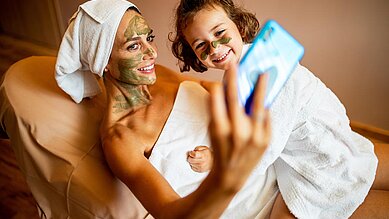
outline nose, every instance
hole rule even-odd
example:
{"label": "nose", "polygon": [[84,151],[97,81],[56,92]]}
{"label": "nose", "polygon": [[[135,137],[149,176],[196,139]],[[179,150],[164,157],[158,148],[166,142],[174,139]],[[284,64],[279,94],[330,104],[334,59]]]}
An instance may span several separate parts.
{"label": "nose", "polygon": [[217,50],[220,43],[217,42],[219,41],[211,41],[209,46],[210,52],[209,50],[209,55],[211,55],[215,54]]}
{"label": "nose", "polygon": [[157,53],[156,48],[149,44],[146,44],[143,52],[144,56],[144,59],[156,59],[157,57]]}

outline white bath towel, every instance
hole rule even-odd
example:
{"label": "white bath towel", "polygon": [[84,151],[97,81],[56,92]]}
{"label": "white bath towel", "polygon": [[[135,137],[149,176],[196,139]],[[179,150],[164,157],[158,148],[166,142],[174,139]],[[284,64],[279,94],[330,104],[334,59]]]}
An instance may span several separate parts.
{"label": "white bath towel", "polygon": [[[151,162],[167,180],[179,195],[183,197],[194,191],[197,188],[208,173],[198,173],[192,170],[186,159],[187,153],[199,145],[210,146],[210,142],[208,128],[209,123],[208,106],[208,92],[198,84],[193,82],[184,82],[180,86],[173,108],[149,159]],[[257,217],[264,218],[269,214],[278,191],[276,184],[276,177],[274,167],[270,166],[265,173],[261,173],[258,169],[254,170],[252,174],[242,189],[234,198],[223,214],[221,218],[253,218]]]}
{"label": "white bath towel", "polygon": [[135,5],[125,0],[93,0],[80,5],[77,12],[73,16],[65,33],[59,49],[55,70],[55,78],[60,88],[70,95],[73,100],[78,103],[85,97],[90,97],[102,92],[97,82],[96,75],[102,77],[104,69],[107,65],[114,41],[116,32],[124,12],[131,7],[136,7]]}

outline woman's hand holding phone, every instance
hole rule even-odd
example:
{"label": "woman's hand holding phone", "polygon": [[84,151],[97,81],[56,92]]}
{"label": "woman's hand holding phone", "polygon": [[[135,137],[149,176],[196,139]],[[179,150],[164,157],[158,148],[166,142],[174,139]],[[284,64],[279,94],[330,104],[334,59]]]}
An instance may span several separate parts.
{"label": "woman's hand holding phone", "polygon": [[265,25],[255,39],[245,55],[242,58],[239,65],[238,82],[238,87],[239,97],[241,105],[245,106],[246,113],[250,114],[251,112],[252,96],[257,77],[265,72],[269,75],[269,77],[265,99],[265,108],[269,108],[296,67],[299,61],[302,57],[304,53],[304,47],[274,20],[269,20]]}
{"label": "woman's hand holding phone", "polygon": [[210,91],[211,95],[211,119],[210,126],[211,142],[214,152],[214,162],[213,167],[210,173],[216,175],[224,187],[233,191],[237,191],[242,187],[253,170],[257,165],[268,146],[271,134],[269,112],[264,106],[267,78],[266,74],[259,76],[254,94],[251,115],[247,115],[238,100],[237,81],[237,66],[235,66],[226,71],[226,85],[223,92],[223,86],[219,85],[213,86]]}

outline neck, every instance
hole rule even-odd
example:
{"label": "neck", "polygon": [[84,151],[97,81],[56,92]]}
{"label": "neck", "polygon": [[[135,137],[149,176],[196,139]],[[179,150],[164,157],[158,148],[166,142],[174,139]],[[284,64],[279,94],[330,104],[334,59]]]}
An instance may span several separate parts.
{"label": "neck", "polygon": [[117,80],[117,86],[120,92],[116,92],[112,99],[111,98],[112,103],[113,113],[133,112],[134,111],[150,104],[152,99],[149,89],[147,85],[134,85],[121,82]]}

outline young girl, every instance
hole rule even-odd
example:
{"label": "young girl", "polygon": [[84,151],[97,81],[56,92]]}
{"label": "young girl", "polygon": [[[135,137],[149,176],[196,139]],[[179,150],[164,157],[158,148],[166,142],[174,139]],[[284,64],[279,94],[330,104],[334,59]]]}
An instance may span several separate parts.
{"label": "young girl", "polygon": [[[377,160],[371,142],[352,131],[343,106],[332,92],[317,78],[307,69],[298,65],[270,109],[272,116],[272,142],[257,168],[265,174],[269,169],[274,168],[277,176],[277,181],[280,192],[275,202],[271,216],[277,218],[283,215],[288,217],[295,216],[299,218],[348,218],[364,200],[373,182],[377,166]],[[233,0],[181,0],[176,12],[176,33],[174,37],[172,47],[173,54],[182,62],[181,71],[187,71],[191,68],[199,72],[205,71],[209,68],[227,70],[232,66],[236,65],[259,31],[259,23],[254,15],[234,5]],[[209,148],[204,146],[198,146],[192,151],[188,152],[188,161],[194,171],[203,172],[209,169],[212,163],[212,154]],[[375,182],[375,185],[387,185],[386,181]]]}

